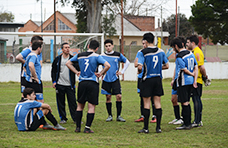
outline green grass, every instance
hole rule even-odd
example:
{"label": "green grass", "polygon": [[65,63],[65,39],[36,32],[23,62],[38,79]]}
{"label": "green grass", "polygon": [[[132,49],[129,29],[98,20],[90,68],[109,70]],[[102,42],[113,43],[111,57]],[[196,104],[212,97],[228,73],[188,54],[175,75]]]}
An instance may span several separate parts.
{"label": "green grass", "polygon": [[[67,114],[69,119],[67,124],[62,125],[68,129],[65,131],[56,131],[39,129],[34,132],[18,132],[13,117],[14,107],[20,98],[19,87],[19,83],[10,82],[8,83],[0,83],[0,128],[0,147],[68,147],[147,147],[228,147],[228,118],[227,114],[228,110],[228,94],[227,90],[228,86],[228,80],[212,80],[212,85],[208,87],[204,87],[202,99],[203,103],[203,122],[204,126],[200,128],[195,128],[190,130],[178,131],[174,130],[176,126],[167,124],[170,121],[174,119],[173,108],[170,100],[171,94],[170,79],[164,79],[163,84],[165,94],[162,98],[162,104],[163,114],[161,128],[162,126],[162,133],[160,134],[155,133],[155,124],[150,122],[149,126],[150,134],[139,134],[136,132],[143,127],[143,123],[136,123],[133,121],[139,117],[139,98],[136,92],[136,82],[121,82],[123,95],[123,106],[122,115],[127,121],[124,123],[113,121],[108,123],[104,121],[108,117],[105,106],[105,97],[100,94],[99,104],[96,108],[96,112],[94,121],[92,125],[92,129],[96,133],[92,134],[74,133],[75,125],[69,115],[69,111],[67,107]],[[58,112],[56,107],[55,92],[50,82],[44,82],[44,94],[45,102],[51,105],[54,114],[59,122]],[[114,119],[116,117],[115,98],[112,99]],[[85,127],[87,106],[83,114],[83,127]],[[191,102],[191,107],[193,107],[192,100]],[[192,119],[194,115],[192,111]]]}

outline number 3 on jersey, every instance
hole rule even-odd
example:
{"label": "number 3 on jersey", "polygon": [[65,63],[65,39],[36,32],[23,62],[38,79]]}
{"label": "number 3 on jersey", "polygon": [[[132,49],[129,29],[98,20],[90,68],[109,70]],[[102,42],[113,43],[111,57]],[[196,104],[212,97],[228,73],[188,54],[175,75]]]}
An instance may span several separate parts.
{"label": "number 3 on jersey", "polygon": [[153,66],[154,70],[158,62],[158,56],[153,56],[154,68]]}
{"label": "number 3 on jersey", "polygon": [[88,61],[89,63],[89,59],[85,59],[85,66],[84,73],[86,71],[89,65]]}

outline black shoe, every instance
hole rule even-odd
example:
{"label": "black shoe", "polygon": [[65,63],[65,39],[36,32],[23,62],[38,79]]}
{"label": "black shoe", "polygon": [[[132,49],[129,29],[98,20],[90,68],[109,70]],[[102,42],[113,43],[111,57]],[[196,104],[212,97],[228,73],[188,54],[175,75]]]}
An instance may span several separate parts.
{"label": "black shoe", "polygon": [[191,125],[186,126],[186,125],[183,124],[182,126],[176,128],[176,130],[187,130],[191,129]]}
{"label": "black shoe", "polygon": [[144,133],[148,134],[149,132],[148,128],[147,130],[145,129],[141,129],[143,130],[138,131],[138,133]]}
{"label": "black shoe", "polygon": [[157,128],[156,131],[156,133],[161,133],[163,131],[159,128]]}
{"label": "black shoe", "polygon": [[93,133],[95,132],[90,129],[86,128],[84,129],[84,133]]}
{"label": "black shoe", "polygon": [[81,132],[80,128],[78,126],[75,131],[75,132],[79,133],[77,132]]}

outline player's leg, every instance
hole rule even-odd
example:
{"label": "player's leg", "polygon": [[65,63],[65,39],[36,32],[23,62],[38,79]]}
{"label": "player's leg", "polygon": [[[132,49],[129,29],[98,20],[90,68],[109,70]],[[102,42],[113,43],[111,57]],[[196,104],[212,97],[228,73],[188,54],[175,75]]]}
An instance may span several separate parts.
{"label": "player's leg", "polygon": [[157,120],[156,131],[157,133],[161,133],[161,126],[160,128],[162,115],[161,101],[161,97],[159,96],[154,96],[153,98],[155,107],[156,109],[156,116]]}
{"label": "player's leg", "polygon": [[[151,99],[152,111],[152,113],[153,115],[151,120],[150,123],[156,123],[157,121],[155,111],[156,113],[156,111],[153,99]],[[150,97],[153,98],[153,96]]]}
{"label": "player's leg", "polygon": [[140,111],[141,115],[140,115],[139,119],[135,120],[135,122],[143,122],[144,120],[143,112],[144,108],[143,99],[140,95],[140,90],[142,83],[142,79],[140,78],[138,78],[137,87],[137,93],[139,93],[140,101]]}
{"label": "player's leg", "polygon": [[84,133],[94,133],[90,128],[92,124],[95,114],[95,107],[96,105],[89,103],[88,104],[88,108],[87,117],[86,124],[85,128]]}
{"label": "player's leg", "polygon": [[66,116],[65,105],[65,98],[66,90],[66,86],[60,85],[57,84],[56,87],[56,97],[57,107],[59,114],[60,119],[61,119],[60,123],[62,123],[62,124],[67,122],[67,120],[68,120]]}
{"label": "player's leg", "polygon": [[171,101],[173,105],[174,112],[175,118],[173,121],[169,122],[169,124],[176,124],[174,125],[179,124],[183,124],[183,120],[181,119],[180,112],[180,108],[178,102],[178,97],[176,91],[172,89],[172,94]]}
{"label": "player's leg", "polygon": [[75,93],[75,89],[70,87],[69,85],[66,89],[67,98],[68,102],[68,106],[70,111],[71,116],[74,122],[76,122],[76,111],[77,107]]}
{"label": "player's leg", "polygon": [[108,118],[105,120],[108,122],[113,120],[112,117],[112,109],[111,94],[111,83],[103,81],[102,80],[102,85],[101,94],[107,95],[106,96],[106,109],[108,114]]}
{"label": "player's leg", "polygon": [[46,124],[43,125],[44,130],[45,128],[48,129],[61,130],[65,130],[67,129],[58,124],[57,120],[56,119],[52,113],[51,114],[50,110],[46,109],[42,109],[43,115],[45,115],[45,116],[54,126],[55,127],[50,127],[50,125],[46,123]]}

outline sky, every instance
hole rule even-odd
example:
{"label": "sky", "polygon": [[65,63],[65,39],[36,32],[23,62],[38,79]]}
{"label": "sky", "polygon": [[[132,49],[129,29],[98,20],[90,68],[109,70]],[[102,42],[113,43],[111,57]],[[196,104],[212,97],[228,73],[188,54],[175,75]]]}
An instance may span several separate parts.
{"label": "sky", "polygon": [[[38,0],[0,0],[0,11],[4,11],[11,12],[13,13],[15,17],[14,22],[19,23],[26,23],[30,18],[34,21],[41,21],[41,0],[39,0],[39,2],[36,1]],[[195,0],[178,0],[177,4],[180,8],[180,13],[185,14],[188,19],[191,15],[191,7],[195,2]],[[48,0],[42,0],[43,20],[43,21],[47,19],[52,15],[54,11],[54,7],[53,5],[54,1]],[[168,2],[163,5],[162,4],[163,11],[162,15],[163,19],[166,18],[172,14],[175,14],[176,10],[175,8],[176,4],[176,0],[168,0]],[[72,6],[69,3],[68,6],[62,7],[60,3],[56,5],[56,10],[61,12],[64,13],[75,13],[75,9],[70,7]],[[158,11],[156,15],[155,13],[155,17],[156,23],[160,16],[159,12]],[[149,4],[149,1],[153,1],[151,0],[147,0]],[[156,25],[157,27],[157,22]]]}

